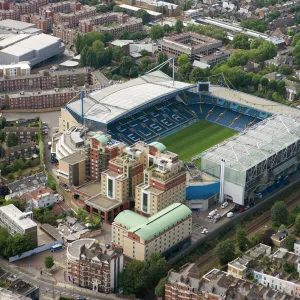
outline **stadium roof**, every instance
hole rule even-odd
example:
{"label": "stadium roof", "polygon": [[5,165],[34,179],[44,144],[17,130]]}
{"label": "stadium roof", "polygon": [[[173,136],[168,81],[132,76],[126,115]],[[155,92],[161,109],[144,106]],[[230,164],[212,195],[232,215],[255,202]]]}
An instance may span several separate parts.
{"label": "stadium roof", "polygon": [[258,97],[228,88],[212,85],[210,90],[210,94],[223,99],[252,108],[263,111],[268,112],[272,114],[285,114],[291,116],[300,116],[300,110],[277,102]]}
{"label": "stadium roof", "polygon": [[[140,108],[158,99],[171,94],[177,94],[181,91],[186,90],[194,86],[183,82],[174,81],[174,86],[172,79],[161,71],[156,71],[121,84],[117,84],[89,94],[84,100],[84,113],[85,119],[91,120],[102,123],[107,124],[131,112],[135,109]],[[68,109],[81,117],[81,101],[79,100],[66,105]]]}
{"label": "stadium roof", "polygon": [[183,219],[191,215],[191,211],[188,207],[181,203],[173,203],[159,212],[152,216],[148,218],[141,216],[136,213],[127,210],[122,212],[115,218],[115,222],[120,224],[128,229],[129,232],[132,232],[141,238],[145,241],[150,239],[157,234],[172,226]]}
{"label": "stadium roof", "polygon": [[250,127],[246,130],[194,157],[193,160],[197,159],[201,157],[219,165],[224,158],[226,167],[237,171],[245,171],[256,165],[289,146],[300,140],[300,118],[296,118],[278,115],[274,115]]}

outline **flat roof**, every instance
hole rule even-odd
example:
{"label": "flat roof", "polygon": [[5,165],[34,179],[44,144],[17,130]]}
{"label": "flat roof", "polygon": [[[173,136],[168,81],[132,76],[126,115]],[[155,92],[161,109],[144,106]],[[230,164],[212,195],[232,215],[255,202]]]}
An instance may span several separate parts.
{"label": "flat roof", "polygon": [[191,211],[188,207],[181,203],[174,203],[152,216],[148,218],[143,217],[138,215],[137,213],[131,212],[127,210],[120,213],[116,217],[114,222],[119,224],[124,227],[129,228],[128,231],[133,233],[140,237],[145,241],[150,239],[161,232],[175,224],[185,218],[191,215]]}
{"label": "flat roof", "polygon": [[60,64],[60,66],[65,67],[76,67],[80,64],[79,63],[78,61],[69,60],[67,61],[66,61]]}
{"label": "flat roof", "polygon": [[300,116],[300,110],[280,103],[262,98],[231,89],[214,85],[211,85],[210,93],[207,95],[211,95],[249,107],[254,109],[268,112],[272,114],[284,114],[290,116]]}
{"label": "flat roof", "polygon": [[107,197],[101,194],[99,194],[85,201],[88,205],[100,207],[101,211],[110,211],[110,210],[122,205],[122,202],[112,199],[110,199]]}
{"label": "flat roof", "polygon": [[[156,71],[121,84],[114,85],[89,94],[84,100],[84,114],[86,119],[102,123],[107,124],[129,113],[138,108],[150,103],[156,99],[167,96],[171,93],[178,93],[194,86],[195,85],[184,83],[185,82],[174,81],[174,86],[172,79],[161,71]],[[76,114],[81,116],[82,105],[80,100],[67,104],[68,109]]]}
{"label": "flat roof", "polygon": [[15,20],[10,19],[7,19],[0,21],[0,27],[3,27],[11,29],[20,30],[24,30],[30,28],[36,28],[36,25],[31,23],[23,22]]}
{"label": "flat roof", "polygon": [[60,161],[62,161],[72,165],[82,161],[85,160],[85,156],[83,154],[79,153],[74,153],[61,159]]}
{"label": "flat roof", "polygon": [[19,209],[12,204],[11,204],[4,206],[0,207],[0,211],[1,211],[12,220],[19,226],[23,229],[27,229],[29,228],[36,227],[37,225],[32,219],[27,216],[30,214],[21,212]]}
{"label": "flat roof", "polygon": [[23,34],[18,34],[11,36],[8,37],[0,41],[0,48],[4,48],[14,44],[27,38],[31,35],[27,34],[24,34],[22,33]]}
{"label": "flat roof", "polygon": [[300,140],[300,118],[290,116],[274,115],[250,127],[239,134],[232,137],[202,153],[198,156],[215,163],[219,165],[224,158],[226,167],[238,171],[245,171],[274,155],[298,141]]}

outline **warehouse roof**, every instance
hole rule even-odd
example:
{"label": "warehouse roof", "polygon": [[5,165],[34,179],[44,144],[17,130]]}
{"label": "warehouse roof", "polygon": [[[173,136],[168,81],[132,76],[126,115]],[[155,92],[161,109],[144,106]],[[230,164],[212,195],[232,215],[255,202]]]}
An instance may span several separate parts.
{"label": "warehouse roof", "polygon": [[[179,93],[194,86],[183,82],[174,81],[174,86],[172,79],[161,71],[156,71],[121,84],[114,85],[92,93],[87,96],[84,100],[84,113],[86,119],[106,124],[114,121],[118,118],[130,113],[134,110],[165,96],[167,96],[172,93]],[[76,114],[81,116],[81,112],[82,108],[80,99],[67,105],[68,109]]]}
{"label": "warehouse roof", "polygon": [[24,30],[30,28],[36,28],[36,25],[35,25],[31,23],[23,22],[15,20],[9,19],[5,19],[7,20],[1,20],[0,23],[0,27],[3,27],[8,29],[17,30]]}
{"label": "warehouse roof", "polygon": [[0,43],[0,48],[4,48],[12,45],[29,37],[31,35],[25,34],[17,34],[15,35],[9,36],[6,38],[1,40]]}
{"label": "warehouse roof", "polygon": [[128,210],[122,212],[115,218],[115,222],[118,223],[124,227],[128,228],[128,231],[135,234],[145,241],[150,239],[156,235],[180,221],[191,215],[191,211],[188,207],[181,203],[174,203],[152,216],[148,218],[138,215],[138,214]]}
{"label": "warehouse roof", "polygon": [[247,106],[248,107],[268,112],[272,114],[284,114],[292,116],[300,116],[300,110],[280,103],[255,96],[231,89],[214,85],[215,86],[211,86],[210,95],[225,99],[232,102]]}
{"label": "warehouse roof", "polygon": [[225,159],[225,167],[238,171],[245,171],[274,155],[298,141],[300,140],[300,118],[276,115],[275,115],[250,127],[244,131],[237,135],[232,137],[200,154],[194,157],[193,160],[197,159],[201,157],[209,161],[211,161],[219,165],[222,159]]}

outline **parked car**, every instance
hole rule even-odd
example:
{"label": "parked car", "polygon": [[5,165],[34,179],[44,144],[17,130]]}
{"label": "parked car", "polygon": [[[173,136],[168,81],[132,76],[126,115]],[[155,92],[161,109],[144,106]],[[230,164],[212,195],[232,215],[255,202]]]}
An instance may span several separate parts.
{"label": "parked car", "polygon": [[203,228],[202,232],[200,233],[205,234],[209,233],[208,232],[208,229],[207,228]]}
{"label": "parked car", "polygon": [[214,216],[214,218],[217,222],[220,218],[221,220],[221,215],[219,214],[218,214]]}
{"label": "parked car", "polygon": [[232,218],[234,216],[233,212],[229,212],[228,214],[227,212],[227,218]]}
{"label": "parked car", "polygon": [[223,209],[227,207],[228,206],[228,202],[224,202],[223,204],[222,202],[221,208],[223,208]]}
{"label": "parked car", "polygon": [[217,210],[216,209],[212,211],[208,214],[208,218],[210,219],[214,217],[217,213]]}

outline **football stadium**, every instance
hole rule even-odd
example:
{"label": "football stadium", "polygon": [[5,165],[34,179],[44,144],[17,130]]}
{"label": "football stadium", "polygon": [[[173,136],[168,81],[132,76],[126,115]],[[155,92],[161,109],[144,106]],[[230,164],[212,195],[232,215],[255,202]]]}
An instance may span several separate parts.
{"label": "football stadium", "polygon": [[65,108],[70,116],[90,130],[100,130],[111,135],[115,139],[131,145],[138,141],[154,142],[159,141],[167,146],[168,150],[178,153],[179,157],[186,162],[187,169],[190,173],[186,199],[191,200],[191,208],[199,209],[205,200],[222,193],[222,199],[245,205],[286,184],[288,178],[299,170],[300,130],[300,110],[282,104],[257,97],[231,89],[206,83],[190,84],[173,80],[161,71],[155,71],[122,84],[114,85],[87,95],[83,99],[69,103]]}

